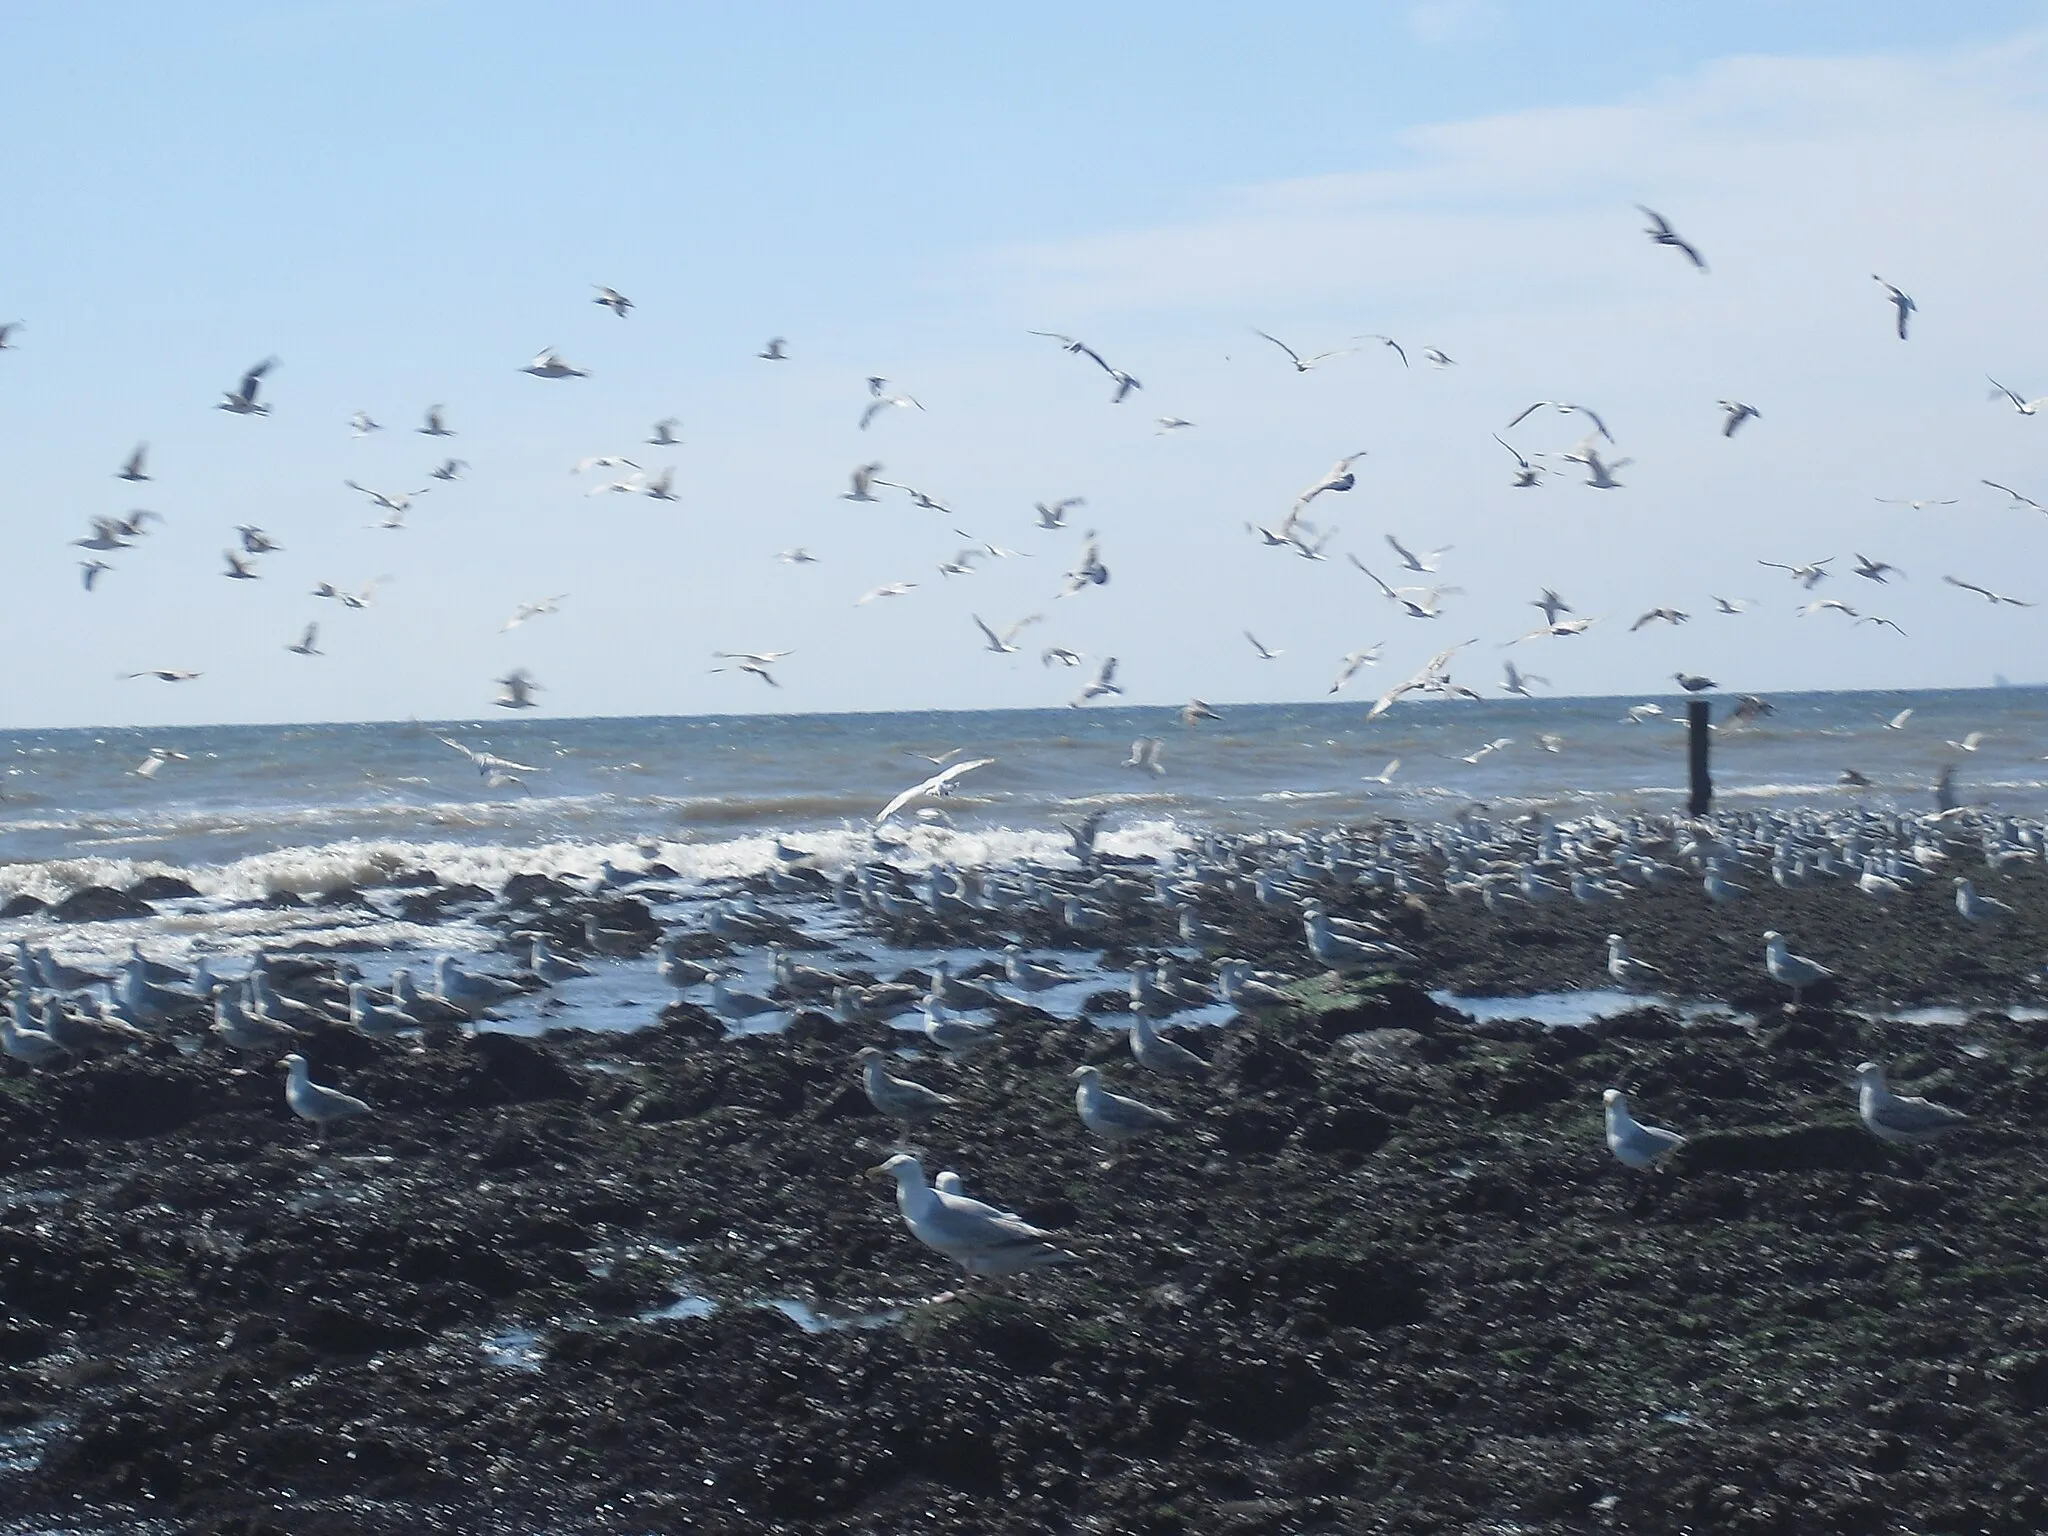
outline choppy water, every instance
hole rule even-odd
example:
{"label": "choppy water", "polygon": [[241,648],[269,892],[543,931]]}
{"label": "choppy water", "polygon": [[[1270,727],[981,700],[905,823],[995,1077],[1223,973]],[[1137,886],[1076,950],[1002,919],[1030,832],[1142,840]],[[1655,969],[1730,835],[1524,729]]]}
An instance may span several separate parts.
{"label": "choppy water", "polygon": [[[1626,698],[1405,704],[1369,724],[1363,702],[1229,707],[1222,721],[1184,727],[1174,712],[1154,709],[599,720],[19,732],[0,734],[0,897],[24,893],[51,900],[89,883],[125,886],[150,873],[180,874],[208,896],[215,916],[184,909],[156,926],[203,949],[316,930],[326,917],[225,909],[285,891],[305,896],[419,867],[493,888],[518,871],[593,876],[606,858],[631,868],[657,857],[687,879],[749,874],[769,866],[776,836],[791,836],[830,864],[866,853],[871,817],[894,793],[932,770],[911,753],[991,757],[927,823],[908,818],[909,858],[1001,863],[1063,848],[1060,824],[1099,809],[1110,813],[1103,846],[1122,853],[1162,852],[1198,829],[1319,826],[1368,816],[1445,817],[1470,804],[1570,812],[1676,809],[1684,801],[1685,755],[1681,704],[1665,698],[1665,716],[1632,723]],[[1940,766],[1957,762],[1964,798],[2027,814],[2048,811],[2048,690],[1785,695],[1769,720],[1717,736],[1715,773],[1722,806],[1845,801],[1924,807]],[[531,767],[493,788],[443,737]],[[1137,736],[1163,737],[1163,774],[1123,766]],[[184,754],[147,779],[135,773],[154,748]],[[1848,792],[1837,781],[1848,766],[1867,774],[1875,788]],[[1915,712],[1901,731],[1883,723],[1908,706]],[[1510,743],[1472,762],[1464,759],[1500,737]],[[1396,757],[1391,785],[1368,781]],[[1949,745],[1985,733],[1974,753]]]}

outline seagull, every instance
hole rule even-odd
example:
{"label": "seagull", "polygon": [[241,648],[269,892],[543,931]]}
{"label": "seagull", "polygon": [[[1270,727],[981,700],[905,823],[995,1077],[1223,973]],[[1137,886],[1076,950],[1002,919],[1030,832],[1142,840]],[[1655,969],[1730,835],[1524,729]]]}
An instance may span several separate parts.
{"label": "seagull", "polygon": [[886,1070],[887,1054],[877,1047],[867,1046],[856,1053],[855,1060],[860,1063],[864,1091],[871,1105],[884,1116],[906,1125],[922,1125],[947,1108],[956,1107],[958,1100],[911,1080],[891,1076]]}
{"label": "seagull", "polygon": [[431,477],[444,482],[452,482],[460,478],[462,472],[468,468],[468,461],[454,458],[450,458],[429,472]]}
{"label": "seagull", "polygon": [[1958,505],[1957,499],[1934,500],[1930,499],[1909,500],[1888,498],[1874,498],[1881,504],[1902,506],[1911,510],[1918,511],[1934,507]]}
{"label": "seagull", "polygon": [[1092,530],[1084,534],[1084,543],[1080,557],[1075,568],[1066,573],[1062,590],[1057,596],[1064,598],[1076,595],[1091,585],[1105,585],[1110,579],[1109,569],[1100,561],[1098,535]]}
{"label": "seagull", "polygon": [[1388,762],[1379,774],[1362,777],[1362,782],[1377,783],[1383,786],[1390,786],[1401,762],[1400,758],[1394,758]]}
{"label": "seagull", "polygon": [[2048,396],[2031,400],[2023,399],[2020,395],[1987,375],[1987,379],[1992,385],[1995,392],[1992,399],[2002,395],[2011,403],[2018,414],[2029,416],[2036,414],[2041,406],[2048,405]]}
{"label": "seagull", "polygon": [[329,1125],[345,1119],[370,1113],[372,1108],[363,1100],[314,1082],[310,1079],[306,1058],[293,1052],[282,1059],[288,1072],[285,1093],[287,1103],[294,1114],[314,1125],[323,1141]]}
{"label": "seagull", "polygon": [[1901,341],[1907,340],[1909,317],[1917,308],[1915,302],[1898,287],[1876,274],[1872,274],[1873,280],[1878,281],[1886,290],[1887,298],[1896,308],[1896,333]]}
{"label": "seagull", "polygon": [[731,667],[717,667],[710,669],[713,673],[732,671],[756,676],[769,685],[779,689],[780,685],[769,670],[767,663],[750,658],[737,658]]}
{"label": "seagull", "polygon": [[1615,441],[1601,417],[1590,408],[1567,402],[1540,400],[1527,407],[1513,418],[1502,430],[1510,430],[1535,411],[1548,405],[1563,414],[1577,413],[1586,415],[1594,424],[1598,435],[1605,437],[1611,444]]}
{"label": "seagull", "polygon": [[1081,654],[1065,647],[1053,646],[1045,649],[1041,654],[1041,662],[1043,666],[1050,666],[1056,662],[1070,668],[1079,666],[1083,659]]}
{"label": "seagull", "polygon": [[1124,690],[1114,682],[1119,659],[1113,656],[1105,658],[1099,663],[1093,678],[1075,699],[1070,701],[1071,707],[1079,707],[1097,697],[1122,694]]}
{"label": "seagull", "polygon": [[252,366],[243,376],[237,389],[224,392],[224,400],[214,407],[234,414],[255,415],[269,415],[270,406],[258,402],[258,391],[265,376],[278,361],[273,357]]}
{"label": "seagull", "polygon": [[1576,611],[1553,590],[1545,588],[1538,600],[1531,600],[1530,605],[1539,607],[1544,613],[1546,624],[1553,626],[1559,622],[1558,617],[1559,613],[1572,613]]}
{"label": "seagull", "polygon": [[1986,738],[1986,733],[1979,731],[1971,731],[1960,741],[1950,740],[1945,743],[1952,749],[1966,753],[1976,753]]}
{"label": "seagull", "polygon": [[2035,603],[2003,595],[1981,585],[1961,580],[1949,575],[1944,575],[1942,579],[1945,583],[1981,596],[1994,606],[2001,604],[2025,607],[2034,607]]}
{"label": "seagull", "polygon": [[1390,532],[1383,537],[1396,554],[1405,568],[1418,573],[1431,574],[1437,570],[1436,563],[1442,555],[1449,552],[1455,546],[1446,546],[1419,557],[1409,550]]}
{"label": "seagull", "polygon": [[[1438,604],[1443,596],[1462,593],[1462,588],[1439,586],[1427,588],[1407,587],[1396,589],[1386,583],[1353,555],[1347,554],[1347,559],[1371,579],[1388,599],[1401,607],[1408,616],[1420,619],[1435,619],[1442,616]],[[1409,596],[1412,592],[1421,596]]]}
{"label": "seagull", "polygon": [[1252,646],[1260,659],[1266,661],[1276,659],[1285,652],[1270,649],[1260,641],[1248,630],[1244,630],[1243,635]]}
{"label": "seagull", "polygon": [[202,672],[171,669],[145,669],[125,675],[128,679],[148,677],[168,683],[178,683],[193,680],[203,675]]}
{"label": "seagull", "polygon": [[1105,1141],[1124,1141],[1179,1124],[1175,1116],[1134,1099],[1113,1093],[1103,1086],[1099,1068],[1084,1065],[1073,1070],[1071,1076],[1077,1080],[1076,1105],[1079,1116],[1088,1130]]}
{"label": "seagull", "polygon": [[680,446],[683,442],[673,431],[681,424],[678,418],[670,417],[655,423],[652,429],[653,435],[644,441],[649,445],[658,446]]}
{"label": "seagull", "polygon": [[12,335],[23,327],[24,322],[15,321],[0,323],[0,350],[19,350],[12,342]]}
{"label": "seagull", "polygon": [[1677,234],[1663,216],[1643,205],[1636,205],[1645,216],[1652,221],[1651,226],[1643,231],[1653,243],[1680,250],[1700,272],[1707,272],[1707,265],[1696,248]]}
{"label": "seagull", "polygon": [[1909,707],[1899,712],[1889,720],[1885,722],[1884,728],[1888,730],[1903,730],[1915,710]]}
{"label": "seagull", "polygon": [[1749,605],[1746,599],[1732,599],[1715,595],[1711,597],[1717,606],[1717,611],[1724,615],[1733,615],[1742,613]]}
{"label": "seagull", "polygon": [[531,695],[541,688],[524,669],[516,669],[494,682],[503,690],[500,696],[492,701],[496,706],[516,710],[538,707]]}
{"label": "seagull", "polygon": [[1497,434],[1492,434],[1495,440],[1516,459],[1517,469],[1513,484],[1514,488],[1533,488],[1537,486],[1543,470],[1537,466],[1515,449]]}
{"label": "seagull", "polygon": [[813,563],[819,563],[819,558],[809,552],[805,547],[796,547],[778,552],[775,558],[782,563],[797,565]]}
{"label": "seagull", "polygon": [[157,747],[150,750],[143,762],[133,770],[134,775],[147,779],[154,779],[166,764],[174,761],[181,762],[190,760],[187,754],[166,748]]}
{"label": "seagull", "polygon": [[2024,505],[2034,510],[2048,512],[2048,507],[2004,485],[1983,479],[1980,483],[2003,492],[2011,498],[2010,506]]}
{"label": "seagull", "polygon": [[390,578],[379,577],[366,584],[360,593],[348,593],[326,582],[320,582],[312,592],[315,597],[340,601],[345,608],[361,611],[367,609],[371,604],[376,588]]}
{"label": "seagull", "polygon": [[1831,611],[1839,612],[1854,619],[1861,617],[1857,609],[1839,600],[1825,599],[1806,603],[1796,610],[1797,616],[1802,617],[1810,616],[1816,613]]}
{"label": "seagull", "polygon": [[1058,333],[1034,331],[1030,333],[1058,341],[1063,350],[1076,355],[1085,356],[1109,374],[1116,387],[1110,403],[1122,403],[1129,393],[1143,387],[1139,381],[1127,373],[1108,364],[1104,358],[1090,346],[1074,338]]}
{"label": "seagull", "polygon": [[1887,1087],[1883,1066],[1867,1061],[1858,1066],[1855,1073],[1858,1114],[1864,1125],[1879,1139],[1899,1145],[1923,1142],[1966,1124],[1969,1117],[1958,1111],[1925,1098],[1896,1095]]}
{"label": "seagull", "polygon": [[761,666],[769,666],[796,653],[793,649],[758,653],[739,653],[716,651],[712,652],[713,658],[748,662]]}
{"label": "seagull", "polygon": [[1179,430],[1191,427],[1196,424],[1186,418],[1172,417],[1160,417],[1155,419],[1158,430],[1154,435],[1166,435]]}
{"label": "seagull", "polygon": [[1406,352],[1395,339],[1380,333],[1368,333],[1356,339],[1374,340],[1395,351],[1406,368],[1410,366]]}
{"label": "seagull", "polygon": [[632,301],[616,290],[605,285],[592,284],[598,290],[593,302],[608,308],[622,320],[634,306]]}
{"label": "seagull", "polygon": [[1354,489],[1357,477],[1350,467],[1359,459],[1366,456],[1366,451],[1360,450],[1340,459],[1314,484],[1298,495],[1294,504],[1294,510],[1297,514],[1318,496],[1326,492],[1342,493]]}
{"label": "seagull", "polygon": [[227,568],[223,573],[228,579],[245,580],[260,579],[250,559],[233,551],[223,551],[223,557],[227,564]]}
{"label": "seagull", "polygon": [[1648,1168],[1685,1143],[1685,1137],[1669,1130],[1639,1123],[1630,1115],[1625,1093],[1611,1087],[1603,1093],[1605,1138],[1612,1155],[1627,1166],[1639,1169]]}
{"label": "seagull", "polygon": [[549,379],[578,378],[588,377],[588,371],[577,368],[567,362],[551,347],[537,355],[530,364],[519,370],[535,376]]}
{"label": "seagull", "polygon": [[519,605],[511,616],[501,628],[501,633],[516,628],[534,618],[559,613],[559,604],[569,594],[560,594],[536,601]]}
{"label": "seagull", "polygon": [[1722,435],[1730,439],[1746,419],[1760,419],[1760,413],[1755,407],[1743,402],[1731,400],[1722,400],[1718,402],[1725,414]]}
{"label": "seagull", "polygon": [[1611,978],[1622,985],[1654,985],[1664,979],[1664,972],[1657,967],[1630,955],[1624,937],[1619,934],[1609,934],[1606,939],[1608,951],[1607,969]]}
{"label": "seagull", "polygon": [[1695,675],[1678,672],[1672,675],[1683,690],[1689,693],[1699,693],[1717,688],[1718,684],[1713,680],[1702,675]]}
{"label": "seagull", "polygon": [[1188,704],[1184,705],[1179,713],[1182,724],[1192,727],[1203,721],[1219,721],[1224,717],[1206,702],[1198,698],[1191,698]]}
{"label": "seagull", "polygon": [[1502,648],[1530,640],[1546,637],[1569,637],[1583,634],[1597,621],[1593,618],[1575,618],[1544,625],[1502,645]]}
{"label": "seagull", "polygon": [[1331,694],[1338,693],[1364,666],[1377,665],[1384,647],[1382,642],[1364,650],[1353,651],[1341,659],[1339,672],[1327,691]]}
{"label": "seagull", "polygon": [[392,512],[402,514],[408,510],[413,497],[428,493],[429,488],[421,488],[412,492],[389,494],[378,491],[350,480],[344,480],[344,486],[367,496],[372,504]]}
{"label": "seagull", "polygon": [[116,477],[128,482],[148,482],[152,477],[145,472],[146,460],[149,446],[147,442],[141,442],[134,448]]}
{"label": "seagull", "polygon": [[1504,664],[1503,693],[1528,698],[1532,697],[1528,685],[1533,682],[1550,686],[1550,680],[1545,677],[1519,672],[1512,660],[1505,660]]}
{"label": "seagull", "polygon": [[1067,513],[1070,508],[1086,505],[1085,498],[1069,497],[1052,503],[1038,502],[1034,504],[1040,528],[1050,530],[1064,528],[1067,524]]}
{"label": "seagull", "polygon": [[1473,752],[1457,759],[1469,765],[1476,766],[1486,757],[1513,744],[1513,739],[1503,737],[1489,741]]}
{"label": "seagull", "polygon": [[759,359],[776,361],[789,360],[786,350],[786,338],[778,336],[769,339],[762,351],[754,355]]}
{"label": "seagull", "polygon": [[107,563],[96,558],[90,561],[79,562],[82,578],[83,589],[89,593],[95,590],[96,582],[100,574],[114,568]]}
{"label": "seagull", "polygon": [[953,762],[892,798],[874,818],[874,825],[879,826],[908,805],[922,798],[945,798],[953,793],[958,780],[965,774],[996,762],[993,757]]}
{"label": "seagull", "polygon": [[1792,989],[1794,1006],[1798,1005],[1804,990],[1817,986],[1833,978],[1833,972],[1811,960],[1790,952],[1782,935],[1774,930],[1764,933],[1766,943],[1766,969],[1771,979]]}
{"label": "seagull", "polygon": [[1304,358],[1291,347],[1268,333],[1254,329],[1253,333],[1272,343],[1288,355],[1297,373],[1306,373],[1324,361],[1350,354],[1358,349],[1352,348],[1336,349],[1315,354]]}
{"label": "seagull", "polygon": [[999,636],[979,616],[971,615],[974,623],[986,639],[986,649],[998,654],[1012,654],[1021,649],[1014,643],[1017,635],[1026,627],[1042,620],[1042,615],[1034,614],[1016,622]]}
{"label": "seagull", "polygon": [[925,409],[915,398],[907,395],[888,395],[879,393],[869,402],[862,412],[858,424],[860,430],[866,431],[876,416],[889,409],[901,407],[913,407],[921,411]]}
{"label": "seagull", "polygon": [[1480,697],[1471,690],[1452,684],[1447,669],[1451,658],[1460,650],[1476,642],[1469,640],[1445,648],[1432,657],[1417,674],[1385,692],[1373,705],[1367,716],[1368,722],[1379,717],[1409,693],[1417,691],[1456,695],[1476,700]]}
{"label": "seagull", "polygon": [[870,589],[855,600],[855,606],[863,605],[877,600],[902,596],[916,589],[917,582],[892,582]]}
{"label": "seagull", "polygon": [[842,494],[841,499],[859,502],[874,502],[878,500],[872,493],[872,487],[879,482],[874,478],[884,468],[880,462],[857,465],[850,473],[851,490]]}
{"label": "seagull", "polygon": [[1630,633],[1636,632],[1653,621],[1666,621],[1674,627],[1689,620],[1690,615],[1683,611],[1665,607],[1656,607],[1642,614],[1630,627]]}
{"label": "seagull", "polygon": [[360,439],[375,431],[383,430],[382,425],[374,420],[367,411],[358,410],[350,419],[351,437]]}
{"label": "seagull", "polygon": [[298,642],[287,647],[290,652],[309,657],[324,655],[316,646],[318,631],[318,622],[308,624],[302,636]]}
{"label": "seagull", "polygon": [[1885,584],[1888,574],[1906,574],[1894,566],[1885,562],[1872,560],[1858,553],[1853,553],[1856,564],[1854,575]]}
{"label": "seagull", "polygon": [[1450,357],[1440,349],[1433,347],[1423,348],[1423,356],[1434,368],[1441,369],[1457,365],[1455,360]]}
{"label": "seagull", "polygon": [[1156,775],[1163,775],[1165,771],[1161,758],[1165,741],[1160,737],[1139,737],[1132,742],[1129,755],[1122,765],[1126,768],[1148,771]]}
{"label": "seagull", "polygon": [[1593,444],[1593,438],[1589,435],[1571,452],[1560,456],[1566,462],[1579,463],[1587,469],[1588,477],[1583,483],[1592,488],[1606,490],[1626,487],[1613,477],[1613,473],[1632,464],[1634,460],[1626,458],[1616,460],[1611,464],[1603,461]]}
{"label": "seagull", "polygon": [[927,1181],[922,1164],[914,1157],[899,1152],[871,1171],[874,1176],[894,1179],[898,1210],[913,1238],[959,1265],[968,1275],[1004,1275],[1074,1261],[1076,1256],[1057,1247],[1053,1234],[1031,1225],[1018,1216],[960,1194],[933,1188]]}
{"label": "seagull", "polygon": [[1758,563],[1763,566],[1784,571],[1794,580],[1802,584],[1806,589],[1811,590],[1830,575],[1826,567],[1833,563],[1834,556],[1806,564],[1798,565],[1788,565],[1778,562],[1759,559]]}

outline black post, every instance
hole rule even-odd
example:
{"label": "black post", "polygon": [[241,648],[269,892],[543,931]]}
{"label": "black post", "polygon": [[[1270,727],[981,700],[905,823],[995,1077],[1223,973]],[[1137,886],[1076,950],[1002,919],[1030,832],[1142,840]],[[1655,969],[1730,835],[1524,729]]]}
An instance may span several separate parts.
{"label": "black post", "polygon": [[1689,814],[1695,817],[1704,815],[1710,807],[1713,793],[1710,771],[1711,707],[1709,700],[1701,698],[1688,699],[1690,797]]}

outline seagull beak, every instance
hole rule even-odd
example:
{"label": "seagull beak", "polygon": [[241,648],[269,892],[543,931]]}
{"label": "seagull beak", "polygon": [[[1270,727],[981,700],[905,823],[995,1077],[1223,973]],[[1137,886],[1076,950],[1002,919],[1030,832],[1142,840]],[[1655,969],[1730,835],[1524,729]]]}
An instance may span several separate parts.
{"label": "seagull beak", "polygon": [[865,1176],[877,1180],[893,1176],[885,1164],[883,1165],[875,1165],[865,1170]]}

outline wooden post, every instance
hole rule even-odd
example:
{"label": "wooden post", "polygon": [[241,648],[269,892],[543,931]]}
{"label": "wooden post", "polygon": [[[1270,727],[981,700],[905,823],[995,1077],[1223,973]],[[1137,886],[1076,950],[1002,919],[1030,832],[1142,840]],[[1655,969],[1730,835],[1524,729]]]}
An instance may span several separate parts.
{"label": "wooden post", "polygon": [[1695,817],[1705,815],[1710,808],[1713,792],[1710,772],[1711,702],[1702,698],[1692,698],[1687,701],[1689,732],[1689,777],[1690,783],[1689,814]]}

